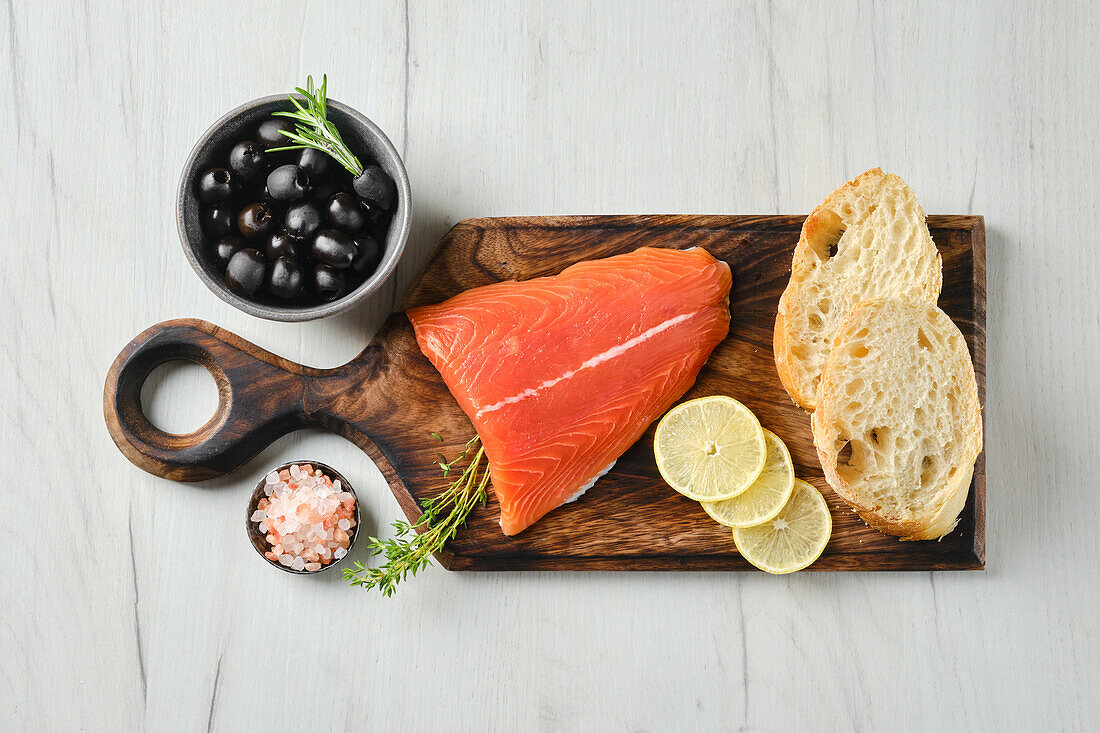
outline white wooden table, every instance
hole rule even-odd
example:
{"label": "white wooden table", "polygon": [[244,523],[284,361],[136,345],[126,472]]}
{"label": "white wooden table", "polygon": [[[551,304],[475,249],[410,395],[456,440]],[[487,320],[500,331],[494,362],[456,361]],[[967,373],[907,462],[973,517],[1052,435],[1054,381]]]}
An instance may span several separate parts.
{"label": "white wooden table", "polygon": [[[1097,464],[1100,460],[1100,267],[1097,251],[1100,151],[1100,13],[1094,3],[680,3],[443,4],[430,2],[80,3],[9,0],[0,14],[3,293],[0,442],[4,478],[0,575],[0,730],[558,730],[1093,729],[1100,714]],[[297,456],[324,460],[354,478],[369,529],[383,528],[400,512],[377,470],[353,446],[326,434],[288,435],[232,476],[193,486],[144,475],[117,453],[104,427],[100,404],[103,376],[118,350],[138,331],[159,320],[189,315],[216,322],[277,353],[316,366],[340,365],[362,348],[437,239],[458,220],[475,215],[665,212],[805,213],[835,186],[876,164],[907,178],[930,213],[983,213],[988,230],[988,568],[984,573],[826,574],[460,574],[431,569],[388,599],[347,587],[336,573],[304,580],[271,570],[252,552],[242,528],[245,498],[265,467]],[[406,159],[416,200],[413,238],[392,289],[349,316],[297,326],[262,322],[229,308],[205,289],[182,256],[174,226],[173,197],[184,156],[202,130],[228,108],[328,72],[332,96],[363,110],[389,132]],[[148,410],[165,429],[190,430],[213,412],[215,394],[206,372],[196,367],[166,371],[148,386]]]}

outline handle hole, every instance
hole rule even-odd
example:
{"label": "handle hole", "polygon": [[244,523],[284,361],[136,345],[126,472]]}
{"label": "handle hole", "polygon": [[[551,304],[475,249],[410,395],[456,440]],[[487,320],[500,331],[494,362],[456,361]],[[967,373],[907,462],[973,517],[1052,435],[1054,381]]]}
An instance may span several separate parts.
{"label": "handle hole", "polygon": [[192,433],[202,427],[214,414],[218,406],[219,398],[217,386],[212,375],[204,366],[187,360],[177,359],[161,364],[152,370],[142,385],[140,398],[142,411],[148,420],[158,429],[170,434],[181,435]]}

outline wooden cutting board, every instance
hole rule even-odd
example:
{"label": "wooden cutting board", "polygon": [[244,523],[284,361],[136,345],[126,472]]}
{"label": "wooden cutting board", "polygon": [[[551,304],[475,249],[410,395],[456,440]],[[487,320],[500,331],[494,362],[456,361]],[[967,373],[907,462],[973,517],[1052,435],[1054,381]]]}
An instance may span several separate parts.
{"label": "wooden cutting board", "polygon": [[[397,311],[358,357],[336,370],[317,370],[287,361],[207,322],[184,319],[157,324],[139,335],[119,354],[107,377],[104,395],[105,420],[116,444],[133,463],[155,475],[183,481],[202,480],[234,470],[284,433],[306,427],[330,429],[358,445],[379,467],[409,519],[419,516],[417,502],[435,495],[444,485],[436,460],[437,450],[453,457],[475,431],[416,344],[404,309],[440,301],[466,289],[506,279],[523,279],[552,274],[577,261],[622,253],[643,245],[682,248],[700,246],[732,266],[731,334],[714,352],[685,399],[719,393],[740,399],[789,446],[797,474],[822,490],[833,514],[833,537],[812,570],[983,569],[985,550],[985,453],[978,458],[968,500],[956,530],[940,541],[902,543],[865,526],[825,484],[812,442],[808,416],[788,399],[777,377],[770,345],[777,302],[789,276],[792,251],[799,237],[803,216],[675,216],[479,218],[458,223],[437,245]],[[555,510],[517,537],[501,535],[496,502],[472,512],[467,526],[437,559],[450,570],[737,570],[751,568],[737,553],[730,530],[712,521],[697,504],[672,491],[659,477],[652,457],[653,426],[580,500]],[[985,404],[985,263],[983,218],[975,216],[929,216],[927,222],[944,261],[941,306],[962,330],[974,360],[980,399]],[[140,411],[140,386],[155,366],[181,357],[207,366],[218,385],[221,405],[208,423],[190,435],[171,435],[154,428]],[[442,446],[429,431],[445,438]]]}

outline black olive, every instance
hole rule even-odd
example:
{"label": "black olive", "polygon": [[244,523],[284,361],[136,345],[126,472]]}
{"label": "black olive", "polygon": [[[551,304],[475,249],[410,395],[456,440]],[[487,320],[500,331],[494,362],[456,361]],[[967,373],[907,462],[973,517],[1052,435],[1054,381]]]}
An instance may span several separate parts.
{"label": "black olive", "polygon": [[377,165],[371,165],[366,167],[360,175],[353,180],[353,187],[358,196],[371,205],[387,210],[392,208],[396,194],[396,186],[391,177]]}
{"label": "black olive", "polygon": [[391,214],[379,207],[373,206],[363,203],[362,206],[365,209],[368,226],[376,228],[384,227],[388,224]]}
{"label": "black olive", "polygon": [[198,185],[200,201],[210,204],[216,204],[228,201],[233,195],[232,175],[226,168],[210,168],[200,175]]}
{"label": "black olive", "polygon": [[220,269],[224,271],[228,265],[229,261],[236,252],[243,248],[245,243],[242,238],[235,236],[228,236],[220,239],[213,245],[213,255],[215,263]]}
{"label": "black olive", "polygon": [[269,260],[273,261],[281,257],[288,257],[295,260],[299,259],[304,252],[304,244],[303,240],[293,236],[283,229],[273,234],[272,234],[266,245],[265,252]]}
{"label": "black olive", "polygon": [[333,301],[343,296],[347,291],[347,282],[343,273],[326,265],[322,264],[314,268],[313,285],[314,291],[318,297],[325,301]]}
{"label": "black olive", "polygon": [[359,276],[368,276],[374,272],[380,261],[381,249],[377,241],[369,235],[363,235],[354,239],[357,253],[349,268]]}
{"label": "black olive", "polygon": [[267,191],[275,200],[284,201],[297,201],[305,197],[309,188],[309,176],[304,170],[293,164],[286,164],[273,169],[267,178]]}
{"label": "black olive", "polygon": [[251,248],[245,248],[235,253],[230,260],[226,272],[226,282],[230,290],[245,297],[251,297],[263,284],[265,279],[266,261],[264,257],[258,250]]}
{"label": "black olive", "polygon": [[294,124],[289,119],[273,117],[262,122],[259,126],[256,132],[256,137],[259,142],[266,147],[279,147],[294,143],[280,132],[285,130],[289,132],[294,130]]}
{"label": "black olive", "polygon": [[366,216],[355,197],[347,193],[338,193],[329,200],[326,209],[329,221],[334,226],[350,234],[355,234],[363,227],[366,221]]}
{"label": "black olive", "polygon": [[241,141],[232,148],[229,155],[229,169],[243,180],[258,180],[266,171],[266,159],[262,147],[253,141]]}
{"label": "black olive", "polygon": [[310,237],[320,228],[322,221],[322,216],[320,208],[312,202],[302,202],[291,205],[287,210],[285,220],[286,231],[294,236],[304,238]]}
{"label": "black olive", "polygon": [[216,239],[236,233],[235,228],[236,218],[232,210],[227,207],[203,208],[200,218],[203,228],[209,236]]}
{"label": "black olive", "polygon": [[274,215],[269,205],[265,203],[253,203],[241,210],[237,220],[238,229],[243,236],[251,238],[270,234],[274,227]]}
{"label": "black olive", "polygon": [[267,289],[271,294],[283,299],[288,299],[296,297],[301,293],[303,284],[303,277],[301,268],[295,260],[289,257],[283,256],[274,260],[266,281]]}
{"label": "black olive", "polygon": [[298,166],[307,172],[311,180],[315,181],[319,181],[331,171],[335,162],[331,156],[321,151],[311,148],[306,148],[301,151],[297,162]]}
{"label": "black olive", "polygon": [[312,252],[315,258],[320,262],[339,269],[344,269],[350,266],[357,252],[355,245],[351,237],[343,232],[332,229],[322,229],[316,234],[312,246]]}

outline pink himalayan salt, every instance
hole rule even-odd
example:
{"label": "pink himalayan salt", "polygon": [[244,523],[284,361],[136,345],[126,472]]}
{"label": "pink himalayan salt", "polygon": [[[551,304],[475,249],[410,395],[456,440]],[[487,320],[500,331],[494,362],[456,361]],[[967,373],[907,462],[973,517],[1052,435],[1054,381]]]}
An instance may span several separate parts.
{"label": "pink himalayan salt", "polygon": [[354,497],[342,488],[339,481],[333,481],[309,464],[295,464],[281,471],[269,473],[265,478],[264,495],[249,519],[258,525],[271,549],[265,556],[295,570],[313,571],[346,555],[351,540],[350,529],[355,526]]}

